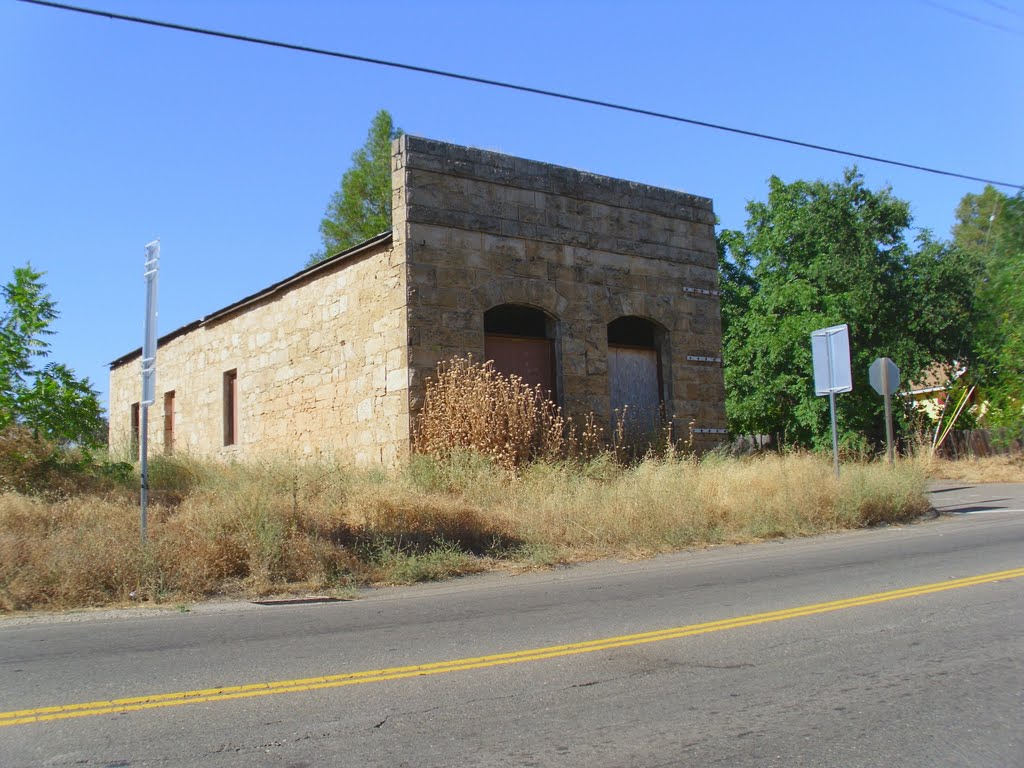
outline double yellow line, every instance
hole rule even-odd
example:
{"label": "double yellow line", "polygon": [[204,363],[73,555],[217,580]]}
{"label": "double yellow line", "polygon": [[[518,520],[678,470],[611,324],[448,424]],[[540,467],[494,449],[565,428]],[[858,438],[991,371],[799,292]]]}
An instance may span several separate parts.
{"label": "double yellow line", "polygon": [[739,617],[648,632],[512,652],[438,662],[316,677],[123,698],[110,700],[0,712],[0,727],[109,714],[114,714],[204,702],[217,702],[262,696],[318,690],[521,663],[627,647],[826,613],[1000,581],[1024,577],[1024,567],[953,580]]}

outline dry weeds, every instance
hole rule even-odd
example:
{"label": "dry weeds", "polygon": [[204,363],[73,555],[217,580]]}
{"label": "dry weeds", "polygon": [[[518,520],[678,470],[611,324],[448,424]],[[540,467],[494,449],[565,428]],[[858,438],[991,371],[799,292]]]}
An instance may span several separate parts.
{"label": "dry weeds", "polygon": [[589,458],[602,450],[602,434],[594,419],[589,417],[580,429],[537,387],[531,388],[518,376],[505,376],[495,371],[492,361],[480,363],[470,357],[453,359],[438,366],[436,374],[427,382],[423,408],[418,419],[414,437],[415,451],[446,461],[453,453],[470,450],[489,458],[509,470],[521,467],[532,461]]}
{"label": "dry weeds", "polygon": [[828,459],[808,454],[740,459],[672,456],[623,467],[606,453],[586,463],[534,462],[515,473],[478,454],[460,453],[445,461],[418,456],[405,469],[390,473],[286,462],[223,465],[179,457],[154,463],[154,476],[167,485],[154,488],[154,497],[168,499],[151,507],[148,547],[138,543],[138,508],[132,498],[80,495],[51,501],[15,493],[0,494],[0,610],[51,609],[132,602],[172,602],[216,595],[243,596],[350,589],[354,585],[421,581],[509,565],[525,567],[611,556],[644,556],[691,546],[793,536],[913,519],[928,510],[920,467],[906,462],[893,471],[881,463],[848,466],[836,482]]}
{"label": "dry weeds", "polygon": [[930,478],[976,483],[1009,483],[1024,482],[1024,454],[1012,454],[966,459],[950,460],[933,456],[923,455],[915,459]]}
{"label": "dry weeds", "polygon": [[[667,431],[655,436],[655,450],[627,445],[624,434],[612,435],[608,446],[592,417],[578,428],[537,390],[495,372],[492,365],[457,359],[440,368],[428,391],[414,441],[420,452],[401,470],[352,470],[340,466],[289,461],[224,464],[181,456],[155,458],[150,464],[151,505],[147,545],[139,543],[137,498],[124,481],[103,474],[84,486],[62,484],[58,493],[40,493],[27,447],[15,440],[7,452],[19,483],[0,482],[0,611],[112,604],[138,600],[169,602],[214,595],[253,596],[290,592],[346,590],[357,584],[422,582],[495,567],[543,565],[609,556],[643,556],[692,546],[793,536],[913,519],[927,511],[926,468],[919,462],[903,462],[894,470],[881,463],[850,464],[836,481],[829,459],[808,453],[738,459],[712,455],[698,460]],[[50,473],[49,452],[34,462]]]}

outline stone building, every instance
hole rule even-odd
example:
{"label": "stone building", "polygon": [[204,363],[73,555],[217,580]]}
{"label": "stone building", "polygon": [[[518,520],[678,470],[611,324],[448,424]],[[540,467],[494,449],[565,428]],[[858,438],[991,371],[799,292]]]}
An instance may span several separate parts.
{"label": "stone building", "polygon": [[[422,400],[425,383],[440,361],[469,353],[543,386],[570,416],[592,413],[608,425],[624,404],[643,419],[660,405],[684,432],[693,422],[700,447],[722,441],[725,423],[714,217],[710,199],[485,151],[404,135],[393,146],[393,229],[162,337],[158,344],[157,401],[150,409],[150,452],[177,450],[222,457],[316,456],[360,463],[395,463],[408,453],[413,419]],[[126,446],[138,430],[139,349],[111,363],[110,445]]]}

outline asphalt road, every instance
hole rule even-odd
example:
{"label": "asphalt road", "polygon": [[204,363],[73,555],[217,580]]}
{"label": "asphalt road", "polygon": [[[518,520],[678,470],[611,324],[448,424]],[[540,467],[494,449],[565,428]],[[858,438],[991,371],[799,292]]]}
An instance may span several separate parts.
{"label": "asphalt road", "polygon": [[1024,485],[963,487],[945,483],[932,496],[945,515],[922,523],[808,539],[702,550],[633,563],[604,563],[517,576],[493,574],[441,585],[376,591],[356,601],[303,606],[203,605],[183,614],[111,613],[0,621],[0,766],[288,766],[803,766],[1024,766]]}

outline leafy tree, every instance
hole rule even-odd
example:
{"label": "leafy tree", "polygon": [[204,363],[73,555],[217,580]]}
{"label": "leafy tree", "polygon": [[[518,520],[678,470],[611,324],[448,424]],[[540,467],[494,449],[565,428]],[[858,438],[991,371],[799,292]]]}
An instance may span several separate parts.
{"label": "leafy tree", "polygon": [[27,427],[38,436],[64,443],[76,443],[87,447],[96,445],[103,437],[103,417],[97,394],[88,379],[78,379],[66,365],[51,362],[37,368],[37,360],[48,355],[50,346],[45,338],[53,333],[48,327],[58,316],[57,306],[45,289],[41,273],[27,266],[14,269],[13,280],[1,288],[6,308],[0,320],[0,430],[15,425]]}
{"label": "leafy tree", "polygon": [[340,189],[332,195],[320,225],[323,249],[312,255],[308,264],[313,264],[385,231],[391,227],[392,192],[391,179],[391,141],[402,134],[402,130],[394,127],[392,117],[388,111],[380,110],[372,120],[365,144],[352,155],[352,165],[342,178]]}
{"label": "leafy tree", "polygon": [[956,223],[953,228],[954,241],[959,246],[976,253],[987,259],[993,255],[994,247],[1006,228],[1006,219],[999,214],[1004,212],[1008,201],[1008,197],[991,185],[987,185],[981,194],[967,194],[961,200],[956,209]]}
{"label": "leafy tree", "polygon": [[798,181],[788,184],[772,176],[767,202],[749,202],[746,231],[723,231],[719,237],[727,410],[733,432],[777,435],[786,444],[821,447],[831,441],[827,398],[814,396],[810,335],[813,330],[846,322],[850,327],[854,391],[837,397],[837,421],[847,440],[862,436],[876,444],[883,439],[882,400],[869,386],[867,368],[876,357],[889,356],[901,369],[904,381],[915,379],[930,363],[965,359],[974,311],[972,287],[977,275],[977,264],[968,252],[936,241],[923,231],[912,248],[904,238],[911,222],[909,204],[893,196],[890,190],[870,191],[856,169],[849,169],[840,182]]}
{"label": "leafy tree", "polygon": [[983,275],[977,286],[977,301],[980,311],[974,341],[975,364],[969,374],[971,381],[979,385],[989,408],[984,421],[995,426],[1020,426],[1024,419],[1024,294],[1020,287],[1024,279],[1024,191],[1010,198],[989,185],[981,194],[968,194],[961,201],[956,211],[957,222],[953,230],[955,243],[973,253],[983,265]]}

